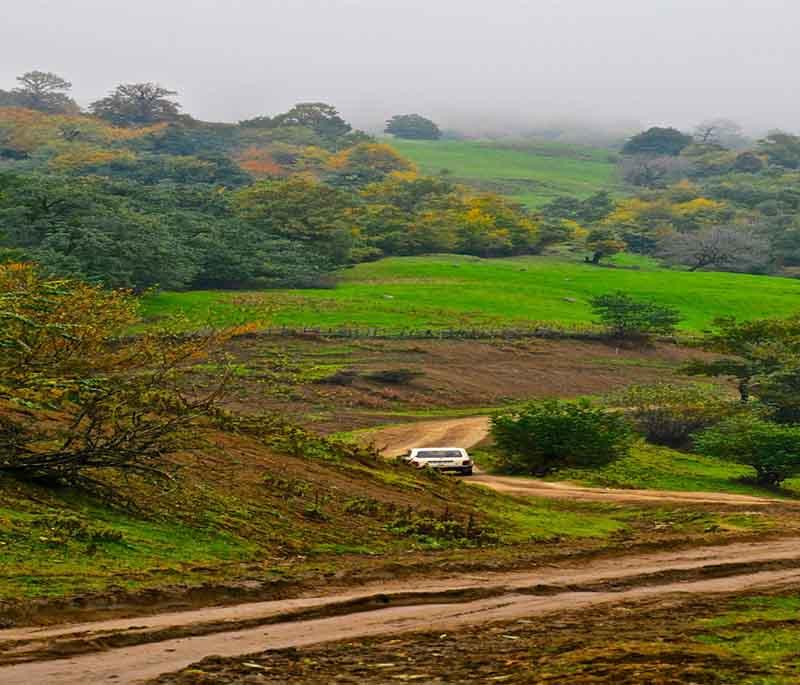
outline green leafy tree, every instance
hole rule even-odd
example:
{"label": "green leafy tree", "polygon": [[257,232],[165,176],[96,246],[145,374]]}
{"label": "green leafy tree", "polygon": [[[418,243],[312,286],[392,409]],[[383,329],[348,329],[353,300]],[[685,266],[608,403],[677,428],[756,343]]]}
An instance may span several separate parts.
{"label": "green leafy tree", "polygon": [[633,439],[632,431],[624,416],[591,406],[587,402],[577,403],[550,400],[532,402],[524,408],[496,415],[492,420],[491,433],[498,451],[498,466],[505,472],[541,476],[561,468],[594,468],[602,466],[628,453]]}
{"label": "green leafy tree", "polygon": [[591,230],[587,236],[585,242],[587,248],[592,251],[592,256],[586,258],[586,261],[595,265],[600,264],[602,259],[619,253],[625,250],[626,244],[613,229],[601,226]]}
{"label": "green leafy tree", "polygon": [[758,396],[765,392],[772,397],[776,409],[780,410],[781,382],[790,382],[794,377],[794,370],[800,367],[800,317],[796,316],[786,319],[759,319],[747,321],[739,321],[732,317],[718,318],[714,323],[714,329],[706,333],[697,345],[705,350],[722,356],[716,358],[692,360],[685,369],[689,374],[732,378],[737,382],[741,400],[747,403],[755,389]]}
{"label": "green leafy tree", "polygon": [[678,156],[682,150],[692,144],[693,140],[692,136],[683,133],[675,128],[667,127],[653,127],[634,136],[627,141],[622,149],[623,154],[628,155]]}
{"label": "green leafy tree", "polygon": [[385,130],[386,133],[391,134],[399,138],[414,140],[438,140],[443,134],[435,122],[418,114],[408,114],[406,115],[395,115],[392,119],[388,121]]}
{"label": "green leafy tree", "polygon": [[748,465],[756,470],[758,484],[767,487],[777,487],[785,480],[800,474],[800,425],[783,425],[770,422],[756,416],[743,415],[728,420],[699,434],[695,440],[695,448],[702,453]]}
{"label": "green leafy tree", "polygon": [[324,138],[339,138],[351,132],[352,128],[340,115],[337,109],[333,106],[325,103],[312,102],[310,103],[299,103],[287,112],[276,116],[272,120],[272,127],[287,127],[296,126],[310,129]]}
{"label": "green leafy tree", "polygon": [[800,168],[800,136],[798,136],[780,131],[774,131],[758,142],[758,152],[766,157],[769,164],[788,169],[796,169]]}
{"label": "green leafy tree", "polygon": [[178,93],[155,83],[143,83],[121,84],[108,96],[92,103],[89,108],[94,115],[120,126],[141,126],[176,120],[179,116],[181,105],[170,98]]}
{"label": "green leafy tree", "polygon": [[264,180],[240,191],[234,197],[233,205],[237,214],[265,234],[303,243],[319,254],[323,254],[335,263],[341,264],[347,261],[358,232],[355,220],[355,204],[352,195],[335,188],[299,177],[286,179]]}
{"label": "green leafy tree", "polygon": [[16,78],[20,85],[11,92],[11,104],[50,113],[77,113],[79,109],[76,103],[67,95],[73,86],[69,81],[51,72],[30,71]]}
{"label": "green leafy tree", "polygon": [[606,326],[614,338],[625,340],[646,340],[655,335],[671,335],[681,319],[680,311],[668,305],[663,305],[650,301],[636,299],[621,291],[591,297],[590,305],[602,325]]}

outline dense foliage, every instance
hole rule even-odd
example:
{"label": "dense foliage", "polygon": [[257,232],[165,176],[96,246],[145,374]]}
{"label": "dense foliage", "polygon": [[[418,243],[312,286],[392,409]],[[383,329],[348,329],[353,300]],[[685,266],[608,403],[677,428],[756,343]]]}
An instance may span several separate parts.
{"label": "dense foliage", "polygon": [[109,491],[109,482],[102,476],[109,470],[147,477],[166,475],[165,453],[191,444],[191,423],[214,407],[215,392],[203,397],[184,389],[181,379],[188,364],[206,357],[206,342],[219,343],[218,338],[202,342],[152,334],[141,336],[122,345],[114,345],[115,338],[138,320],[136,300],[127,293],[107,290],[78,281],[45,279],[29,264],[10,263],[0,267],[0,474]]}
{"label": "dense foliage", "polygon": [[431,120],[418,114],[408,114],[406,115],[397,115],[388,121],[386,125],[385,132],[400,138],[412,140],[438,140],[443,135],[437,124]]}
{"label": "dense foliage", "polygon": [[522,409],[496,415],[492,420],[491,434],[499,451],[499,467],[506,472],[541,476],[560,468],[590,468],[604,465],[627,453],[631,445],[632,431],[624,417],[589,404],[546,400],[531,403]]}
{"label": "dense foliage", "polygon": [[607,402],[611,409],[623,409],[638,432],[651,443],[679,448],[688,446],[693,433],[712,426],[741,409],[717,388],[695,385],[677,385],[673,383],[659,383],[652,385],[631,386],[608,397]]}
{"label": "dense foliage", "polygon": [[25,76],[27,101],[16,91],[13,101],[0,99],[0,257],[37,261],[46,273],[139,290],[156,287],[172,289],[327,285],[329,274],[346,265],[390,255],[451,252],[482,256],[534,254],[550,243],[572,237],[569,229],[543,230],[539,216],[494,194],[474,194],[446,180],[421,176],[415,166],[391,148],[352,128],[332,105],[302,102],[283,114],[257,117],[236,125],[203,123],[183,114],[175,92],[155,83],[122,84],[90,106],[90,115],[66,106],[55,106],[71,85],[56,75],[33,72]]}
{"label": "dense foliage", "polygon": [[758,484],[768,487],[775,487],[785,480],[800,474],[800,425],[783,425],[770,422],[756,416],[743,415],[728,420],[699,434],[695,441],[697,449],[702,453],[749,465],[756,470]]}

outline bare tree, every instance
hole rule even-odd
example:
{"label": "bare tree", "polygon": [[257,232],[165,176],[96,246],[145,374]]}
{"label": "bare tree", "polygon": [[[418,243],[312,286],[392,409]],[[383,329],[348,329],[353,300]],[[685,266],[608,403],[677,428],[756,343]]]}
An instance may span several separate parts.
{"label": "bare tree", "polygon": [[763,270],[770,260],[770,246],[768,240],[758,235],[747,227],[724,226],[704,229],[696,233],[686,233],[674,232],[661,240],[656,254],[668,263],[690,267],[688,271],[696,271],[702,269],[713,269],[723,271],[752,272]]}
{"label": "bare tree", "polygon": [[695,128],[694,135],[695,142],[702,145],[716,145],[733,148],[740,147],[743,140],[741,125],[729,119],[723,118],[713,118],[702,122]]}
{"label": "bare tree", "polygon": [[651,157],[646,155],[624,156],[621,161],[621,169],[624,181],[632,185],[647,188],[657,188],[679,180],[688,176],[692,169],[692,163],[685,158],[669,156]]}

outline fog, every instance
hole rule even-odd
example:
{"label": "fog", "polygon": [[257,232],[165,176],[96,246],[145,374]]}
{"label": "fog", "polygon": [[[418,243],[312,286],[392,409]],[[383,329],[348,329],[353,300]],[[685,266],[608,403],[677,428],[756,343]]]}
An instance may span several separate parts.
{"label": "fog", "polygon": [[12,88],[15,76],[31,68],[57,72],[74,82],[73,94],[82,105],[101,96],[117,83],[153,80],[178,90],[185,111],[201,119],[229,121],[281,111],[298,101],[321,100],[333,103],[355,123],[373,130],[389,115],[414,111],[433,117],[446,127],[469,127],[474,130],[535,127],[563,121],[622,127],[670,123],[687,129],[704,118],[722,116],[736,119],[754,134],[775,126],[797,131],[800,95],[795,72],[800,59],[800,2],[785,0],[0,0],[0,88]]}

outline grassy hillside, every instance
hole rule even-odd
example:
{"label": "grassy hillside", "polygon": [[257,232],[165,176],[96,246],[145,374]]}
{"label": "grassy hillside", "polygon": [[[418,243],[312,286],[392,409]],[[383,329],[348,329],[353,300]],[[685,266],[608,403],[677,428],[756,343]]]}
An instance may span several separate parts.
{"label": "grassy hillside", "polygon": [[500,328],[540,321],[572,326],[590,323],[593,317],[586,299],[593,295],[620,289],[633,295],[676,306],[684,316],[683,330],[694,333],[703,329],[717,316],[730,315],[745,318],[791,314],[800,310],[800,282],[791,279],[724,273],[692,273],[662,269],[643,260],[622,257],[619,268],[600,268],[564,258],[540,257],[489,260],[451,255],[413,258],[393,258],[358,266],[344,272],[340,284],[334,289],[291,291],[235,292],[201,291],[180,293],[164,292],[145,299],[145,316],[155,318],[177,314],[185,315],[187,327],[217,326],[259,321],[269,325],[336,327],[342,326],[379,327],[398,331],[413,328],[485,327]]}
{"label": "grassy hillside", "polygon": [[425,174],[437,175],[446,169],[451,178],[476,188],[509,195],[532,207],[537,207],[560,195],[585,197],[599,190],[612,190],[616,183],[616,168],[610,160],[610,150],[555,143],[523,142],[518,143],[461,141],[406,141],[395,139],[391,144],[418,165]]}

